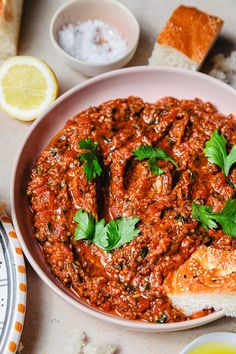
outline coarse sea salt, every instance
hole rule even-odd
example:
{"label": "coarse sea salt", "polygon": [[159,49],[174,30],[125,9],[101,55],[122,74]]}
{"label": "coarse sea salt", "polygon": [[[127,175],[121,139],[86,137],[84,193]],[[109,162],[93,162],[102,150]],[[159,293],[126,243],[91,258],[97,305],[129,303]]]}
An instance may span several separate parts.
{"label": "coarse sea salt", "polygon": [[104,64],[115,61],[117,59],[121,58],[128,50],[128,46],[126,41],[116,29],[99,19],[92,19],[94,20],[89,20],[75,24],[68,24],[63,26],[58,33],[58,43],[68,54],[82,61],[93,64]]}

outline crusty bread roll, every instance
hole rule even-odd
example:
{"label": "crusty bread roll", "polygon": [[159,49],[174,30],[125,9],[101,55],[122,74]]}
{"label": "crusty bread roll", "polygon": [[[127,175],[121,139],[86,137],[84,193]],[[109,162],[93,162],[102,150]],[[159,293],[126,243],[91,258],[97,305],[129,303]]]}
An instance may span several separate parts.
{"label": "crusty bread roll", "polygon": [[157,38],[151,57],[149,59],[149,65],[163,65],[181,67],[196,70],[199,68],[213,44],[223,24],[223,21],[217,17],[209,15],[193,7],[179,6],[170,17],[162,31]]}
{"label": "crusty bread roll", "polygon": [[4,59],[8,57],[16,55],[17,51],[18,38],[19,34],[20,22],[23,4],[23,0],[0,0],[0,59]]}
{"label": "crusty bread roll", "polygon": [[225,315],[236,317],[236,251],[231,251],[216,249],[202,245],[194,252],[188,260],[175,271],[170,273],[165,280],[164,285],[164,289],[175,307],[181,310],[187,315],[193,314],[195,312],[205,309],[213,308],[216,310],[224,310]]}

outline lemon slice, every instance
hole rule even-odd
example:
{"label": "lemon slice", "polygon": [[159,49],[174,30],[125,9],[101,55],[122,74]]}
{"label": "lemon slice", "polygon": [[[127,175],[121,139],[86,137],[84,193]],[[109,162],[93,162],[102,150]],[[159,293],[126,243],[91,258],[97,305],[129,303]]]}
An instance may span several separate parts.
{"label": "lemon slice", "polygon": [[5,61],[0,68],[0,106],[9,115],[19,120],[28,121],[35,119],[57,96],[58,92],[58,83],[55,75],[49,66],[38,58],[30,56],[15,56]]}

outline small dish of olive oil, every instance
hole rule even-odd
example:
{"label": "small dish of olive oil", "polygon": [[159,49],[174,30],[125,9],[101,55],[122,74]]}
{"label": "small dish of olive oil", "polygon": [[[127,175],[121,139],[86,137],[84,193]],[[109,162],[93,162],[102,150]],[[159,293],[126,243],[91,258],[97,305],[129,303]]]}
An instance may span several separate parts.
{"label": "small dish of olive oil", "polygon": [[211,333],[201,336],[197,338],[184,348],[179,354],[236,354],[236,333],[226,332],[214,332],[216,333]]}
{"label": "small dish of olive oil", "polygon": [[236,354],[236,346],[233,346],[229,344],[218,343],[206,342],[207,343],[202,343],[198,345],[192,349],[187,353],[191,354]]}

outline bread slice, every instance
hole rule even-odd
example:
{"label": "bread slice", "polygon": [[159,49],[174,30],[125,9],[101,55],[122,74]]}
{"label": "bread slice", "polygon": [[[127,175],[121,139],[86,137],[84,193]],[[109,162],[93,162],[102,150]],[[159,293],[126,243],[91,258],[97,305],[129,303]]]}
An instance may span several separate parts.
{"label": "bread slice", "polygon": [[149,65],[163,65],[181,67],[196,70],[200,67],[210,49],[214,43],[223,24],[223,21],[218,17],[209,15],[193,7],[189,7],[180,5],[173,13],[167,22],[165,26],[157,38],[151,57],[149,59]]}
{"label": "bread slice", "polygon": [[216,249],[202,245],[194,252],[188,260],[175,271],[171,272],[166,278],[163,286],[173,305],[187,315],[206,309],[213,308],[216,310],[223,310],[226,315],[236,317],[236,251],[231,251]]}
{"label": "bread slice", "polygon": [[0,0],[0,58],[3,59],[17,54],[17,48],[18,40],[20,25],[21,14],[22,12],[23,0]]}

